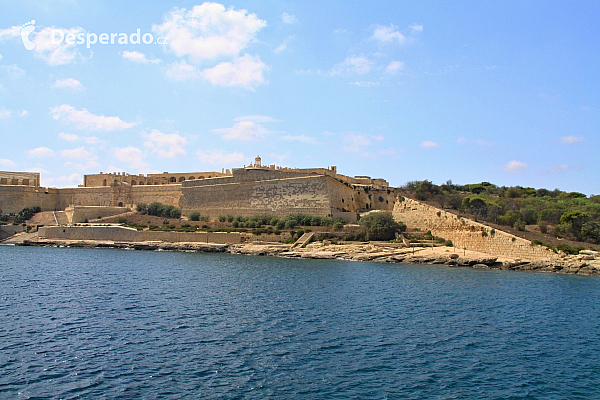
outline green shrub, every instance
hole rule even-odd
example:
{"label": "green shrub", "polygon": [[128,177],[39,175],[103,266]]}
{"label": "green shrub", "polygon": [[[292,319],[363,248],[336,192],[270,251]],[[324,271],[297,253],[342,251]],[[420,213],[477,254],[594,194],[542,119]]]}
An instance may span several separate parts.
{"label": "green shrub", "polygon": [[25,221],[30,219],[37,213],[41,212],[41,208],[38,206],[34,206],[32,207],[26,207],[21,210],[14,218],[14,223],[19,224],[25,222]]}
{"label": "green shrub", "polygon": [[122,216],[117,218],[117,222],[120,224],[126,224],[127,222],[127,218]]}
{"label": "green shrub", "polygon": [[218,217],[219,222],[225,222],[227,218],[228,217],[224,216],[221,215],[219,216]]}
{"label": "green shrub", "polygon": [[452,241],[451,240],[447,240],[445,243],[445,246],[448,247],[452,247],[454,246]]}
{"label": "green shrub", "polygon": [[361,218],[359,222],[360,228],[359,234],[364,236],[365,240],[369,241],[372,240],[386,240],[395,239],[395,234],[398,232],[404,232],[406,229],[406,224],[395,222],[391,214],[392,213],[373,212]]}

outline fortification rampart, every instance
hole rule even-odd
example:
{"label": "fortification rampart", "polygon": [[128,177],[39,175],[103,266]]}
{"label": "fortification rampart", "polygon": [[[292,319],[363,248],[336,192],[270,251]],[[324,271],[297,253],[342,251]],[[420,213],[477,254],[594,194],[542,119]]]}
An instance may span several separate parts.
{"label": "fortification rampart", "polygon": [[18,185],[38,187],[40,184],[40,174],[32,172],[18,172],[0,171],[0,185]]}
{"label": "fortification rampart", "polygon": [[84,176],[84,187],[116,186],[123,185],[135,186],[140,185],[162,185],[180,183],[191,180],[219,177],[231,175],[230,170],[221,172],[199,172],[173,173],[165,172],[161,174],[142,174],[134,175],[123,172],[92,174]]}
{"label": "fortification rampart", "polygon": [[332,212],[329,201],[326,176],[315,176],[313,177],[303,177],[265,181],[221,184],[208,186],[183,187],[180,206],[185,216],[196,210],[214,218],[220,215],[242,215],[247,216],[267,214],[283,217],[292,213],[303,213],[326,216]]}
{"label": "fortification rampart", "polygon": [[176,242],[195,242],[218,243],[242,243],[248,240],[249,234],[217,232],[213,233],[201,232],[194,233],[178,232],[144,231],[138,231],[135,229],[118,226],[80,226],[76,227],[43,227],[39,228],[39,238],[66,240],[86,240],[134,242],[153,241]]}
{"label": "fortification rampart", "polygon": [[89,206],[74,206],[72,207],[66,207],[65,212],[69,223],[79,223],[86,222],[86,220],[96,219],[96,218],[109,216],[121,214],[130,210],[125,207],[111,207]]}
{"label": "fortification rampart", "polygon": [[433,235],[452,241],[455,247],[515,259],[537,260],[557,257],[555,253],[541,246],[533,246],[530,241],[490,227],[466,218],[462,218],[450,213],[412,199],[401,198],[394,204],[393,215],[396,220],[406,223],[409,229],[417,228],[423,231],[430,230]]}

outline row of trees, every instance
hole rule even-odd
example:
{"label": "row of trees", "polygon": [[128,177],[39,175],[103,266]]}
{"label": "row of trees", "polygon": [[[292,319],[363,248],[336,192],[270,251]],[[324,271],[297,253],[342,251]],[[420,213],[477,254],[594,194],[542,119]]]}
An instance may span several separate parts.
{"label": "row of trees", "polygon": [[546,233],[551,225],[557,235],[577,240],[600,243],[600,237],[598,226],[600,222],[600,196],[593,196],[589,198],[584,194],[577,192],[565,192],[558,190],[537,189],[519,186],[513,187],[500,187],[486,182],[468,185],[455,185],[450,181],[440,185],[436,185],[429,181],[414,181],[406,184],[403,188],[407,194],[423,201],[427,201],[443,208],[448,208],[472,215],[483,220],[524,230],[526,225],[538,224],[542,232]]}
{"label": "row of trees", "polygon": [[181,210],[175,206],[163,204],[158,202],[153,202],[149,204],[141,203],[137,204],[136,210],[144,214],[166,218],[181,218]]}

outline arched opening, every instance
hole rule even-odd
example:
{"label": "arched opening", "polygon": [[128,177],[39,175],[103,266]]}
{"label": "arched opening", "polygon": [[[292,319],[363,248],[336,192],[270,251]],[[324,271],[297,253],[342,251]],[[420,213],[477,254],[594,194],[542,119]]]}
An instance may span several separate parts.
{"label": "arched opening", "polygon": [[194,180],[195,178],[196,177],[192,176],[187,179],[191,180]]}
{"label": "arched opening", "polygon": [[203,176],[199,176],[198,179],[205,179],[205,177]]}
{"label": "arched opening", "polygon": [[118,205],[118,207],[123,207],[123,202],[119,202]]}
{"label": "arched opening", "polygon": [[170,180],[171,183],[176,183],[177,181],[175,177],[171,177]]}
{"label": "arched opening", "polygon": [[22,181],[22,185],[29,185],[29,179],[23,179]]}
{"label": "arched opening", "polygon": [[118,186],[118,181],[115,179],[113,183],[114,186]]}
{"label": "arched opening", "polygon": [[181,182],[185,181],[185,177],[180,177],[179,180],[179,182]]}
{"label": "arched opening", "polygon": [[132,180],[131,183],[132,186],[137,184],[135,180]]}
{"label": "arched opening", "polygon": [[107,179],[104,179],[103,182],[103,186],[107,186]]}

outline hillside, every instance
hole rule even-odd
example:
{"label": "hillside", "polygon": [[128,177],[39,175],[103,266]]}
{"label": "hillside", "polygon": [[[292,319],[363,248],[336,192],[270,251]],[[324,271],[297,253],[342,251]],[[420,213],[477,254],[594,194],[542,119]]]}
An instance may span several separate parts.
{"label": "hillside", "polygon": [[576,192],[565,192],[557,189],[551,190],[517,186],[513,187],[497,186],[486,181],[478,184],[457,185],[449,181],[441,185],[426,181],[412,181],[400,188],[401,194],[460,215],[484,222],[531,241],[537,241],[555,248],[580,247],[599,248],[600,242],[600,196],[589,196]]}

